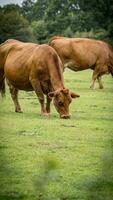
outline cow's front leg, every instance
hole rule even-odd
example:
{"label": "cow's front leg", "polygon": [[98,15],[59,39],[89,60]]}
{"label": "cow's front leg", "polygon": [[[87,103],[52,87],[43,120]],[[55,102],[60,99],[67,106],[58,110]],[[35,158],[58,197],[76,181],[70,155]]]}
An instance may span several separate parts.
{"label": "cow's front leg", "polygon": [[31,78],[30,77],[30,81],[35,92],[37,96],[41,106],[41,114],[44,115],[48,115],[46,111],[45,102],[44,96],[40,83],[37,79]]}
{"label": "cow's front leg", "polygon": [[50,113],[50,104],[52,100],[52,99],[49,98],[47,94],[46,99],[46,109],[47,113]]}

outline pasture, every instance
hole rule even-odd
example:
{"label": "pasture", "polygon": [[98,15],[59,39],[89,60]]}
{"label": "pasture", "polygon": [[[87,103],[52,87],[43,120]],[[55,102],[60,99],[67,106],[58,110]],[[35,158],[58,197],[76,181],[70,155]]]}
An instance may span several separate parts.
{"label": "pasture", "polygon": [[28,92],[20,91],[19,98],[23,113],[14,113],[14,106],[7,87],[6,96],[5,100],[0,100],[0,200],[7,200],[71,200],[113,200],[113,147],[112,149],[113,141],[113,81],[111,76],[103,76],[104,88],[103,90],[98,89],[98,83],[95,90],[90,89],[92,71],[89,70],[75,73],[68,69],[64,72],[65,81],[65,85],[73,91],[80,94],[80,98],[73,100],[73,101],[70,107],[70,112],[72,115],[70,119],[60,119],[53,105],[51,105],[51,114],[49,118],[40,116],[40,106],[36,96],[33,92]]}

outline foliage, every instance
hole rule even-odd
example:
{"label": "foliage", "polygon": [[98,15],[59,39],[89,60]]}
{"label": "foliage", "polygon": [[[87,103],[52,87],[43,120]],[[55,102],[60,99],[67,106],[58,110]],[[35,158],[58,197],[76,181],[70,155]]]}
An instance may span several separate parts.
{"label": "foliage", "polygon": [[[86,0],[79,0],[79,4],[81,9],[87,14],[90,12],[92,13],[93,18],[93,22],[96,22],[96,26],[98,26],[96,28],[102,28],[108,31],[108,35],[109,39],[112,39],[113,41],[113,35],[112,37],[113,29],[112,23],[113,13],[113,1],[111,0],[108,1],[104,0],[92,0],[94,1]],[[95,30],[95,26],[93,27]]]}
{"label": "foliage", "polygon": [[22,5],[22,12],[24,17],[27,17],[25,18],[29,20],[27,21],[32,21],[33,17],[33,14],[32,10],[34,6],[34,1],[33,0],[29,0],[25,1],[27,0],[23,0]]}
{"label": "foliage", "polygon": [[24,41],[36,41],[34,36],[33,33],[32,28],[30,28],[29,23],[18,11],[12,10],[6,12],[6,8],[4,11],[0,13],[0,43],[4,42],[7,39],[11,38],[18,39]]}
{"label": "foliage", "polygon": [[48,42],[46,40],[48,36],[47,26],[45,22],[43,21],[45,20],[41,20],[37,21],[33,21],[31,25],[31,26],[34,31],[34,33],[36,38],[39,43],[43,43]]}
{"label": "foliage", "polygon": [[104,29],[96,29],[98,30],[94,29],[96,30],[91,29],[90,31],[85,31],[81,32],[83,31],[79,32],[80,31],[75,32],[74,37],[83,37],[92,38],[104,40],[108,41],[109,40],[108,36],[108,32]]}
{"label": "foliage", "polygon": [[[26,41],[31,41],[33,40],[39,43],[43,43],[47,42],[48,38],[54,35],[62,35],[70,37],[74,37],[76,35],[83,35],[87,38],[87,34],[82,33],[88,33],[88,37],[90,37],[90,33],[95,38],[105,40],[112,44],[113,40],[113,25],[112,21],[113,15],[113,1],[111,0],[108,1],[104,0],[92,0],[94,1],[86,0],[24,0],[21,7],[17,5],[13,4],[6,5],[0,8],[0,38],[1,42],[8,38],[9,36],[16,37],[14,33],[16,31],[17,36],[19,34],[19,38]],[[22,32],[18,33],[18,29],[13,31],[13,33],[7,34],[10,30],[11,25],[13,29],[12,23],[10,22],[10,28],[9,25],[6,31],[1,27],[6,25],[3,22],[6,15],[11,12],[18,13],[19,21],[21,21],[23,26],[22,31],[28,27],[28,31],[22,34]],[[23,24],[23,20],[27,20],[26,28]],[[16,25],[17,24],[21,22],[16,21]],[[34,30],[29,32],[29,29]],[[10,16],[12,20],[12,16]]]}

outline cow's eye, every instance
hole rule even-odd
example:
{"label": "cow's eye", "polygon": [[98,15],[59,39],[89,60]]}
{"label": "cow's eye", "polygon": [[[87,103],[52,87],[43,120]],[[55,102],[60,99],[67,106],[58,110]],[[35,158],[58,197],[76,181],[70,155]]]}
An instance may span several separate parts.
{"label": "cow's eye", "polygon": [[63,106],[63,102],[60,101],[58,104],[60,105],[58,106]]}

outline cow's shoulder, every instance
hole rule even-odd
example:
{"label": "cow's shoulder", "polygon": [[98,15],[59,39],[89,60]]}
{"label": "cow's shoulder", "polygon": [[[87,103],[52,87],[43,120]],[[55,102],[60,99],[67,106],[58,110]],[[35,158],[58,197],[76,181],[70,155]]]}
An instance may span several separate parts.
{"label": "cow's shoulder", "polygon": [[48,42],[49,45],[51,45],[53,41],[59,40],[62,39],[68,39],[66,37],[60,36],[54,36],[50,38]]}

